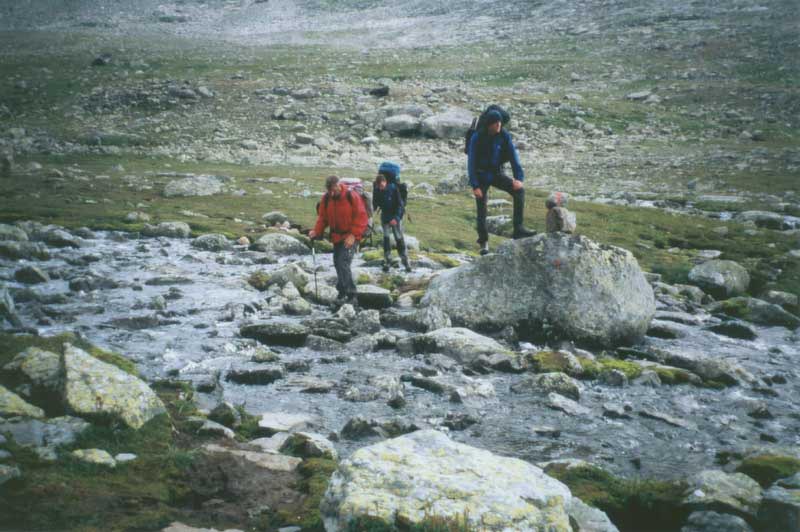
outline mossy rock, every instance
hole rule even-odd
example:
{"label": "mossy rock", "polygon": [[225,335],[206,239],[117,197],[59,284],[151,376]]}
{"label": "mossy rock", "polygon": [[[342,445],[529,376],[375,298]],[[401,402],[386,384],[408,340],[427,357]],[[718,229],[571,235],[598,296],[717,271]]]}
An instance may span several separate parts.
{"label": "mossy rock", "polygon": [[579,359],[570,353],[559,351],[541,351],[529,356],[530,362],[534,369],[538,373],[548,373],[555,372],[564,373],[574,377],[578,377],[584,375],[584,368]]}
{"label": "mossy rock", "polygon": [[443,254],[427,252],[426,254],[428,258],[447,268],[453,268],[457,267],[461,265],[460,261],[456,259]]}
{"label": "mossy rock", "polygon": [[699,385],[703,382],[698,376],[686,370],[678,368],[663,366],[656,366],[652,368],[659,377],[662,383],[669,385],[690,384]]}
{"label": "mossy rock", "polygon": [[337,466],[337,461],[325,458],[307,458],[298,467],[298,471],[303,479],[299,487],[301,492],[307,494],[301,511],[291,513],[282,511],[277,511],[277,519],[284,526],[299,526],[304,530],[323,530],[322,522],[319,511],[319,507],[328,485],[330,479]]}
{"label": "mossy rock", "polygon": [[265,272],[261,271],[258,271],[251,273],[247,280],[248,284],[254,288],[260,291],[265,291],[269,285],[270,275]]}
{"label": "mossy rock", "polygon": [[777,480],[791,476],[800,471],[800,459],[790,456],[770,454],[763,454],[745,458],[737,468],[736,471],[747,475],[757,481],[763,488],[767,488]]}
{"label": "mossy rock", "polygon": [[573,495],[578,497],[585,503],[598,508],[606,513],[614,524],[621,530],[679,530],[688,516],[688,511],[683,505],[683,496],[686,486],[684,482],[619,478],[602,469],[591,465],[571,466],[557,463],[544,468],[547,474],[561,481],[569,487]]}

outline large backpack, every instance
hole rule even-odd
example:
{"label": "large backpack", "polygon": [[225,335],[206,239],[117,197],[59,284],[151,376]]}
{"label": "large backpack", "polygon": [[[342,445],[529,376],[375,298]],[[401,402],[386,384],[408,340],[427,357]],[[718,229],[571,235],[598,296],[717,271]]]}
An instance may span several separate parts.
{"label": "large backpack", "polygon": [[473,118],[471,125],[465,134],[464,153],[468,155],[470,141],[474,133],[484,128],[485,126],[486,115],[491,111],[497,111],[501,116],[502,125],[505,127],[511,119],[510,114],[503,108],[496,104],[491,104],[477,117]]}
{"label": "large backpack", "polygon": [[[364,191],[363,183],[359,178],[341,178],[338,183],[343,186],[345,195],[352,206],[353,204],[353,194],[358,194],[364,206],[368,219],[368,224],[361,239],[371,236],[373,229],[373,224],[372,220],[373,214],[372,200],[368,192]],[[328,193],[325,193],[321,202],[324,203],[324,206],[327,210],[329,199]],[[317,213],[319,213],[320,205],[319,201],[316,207]]]}
{"label": "large backpack", "polygon": [[[408,198],[408,188],[407,183],[400,181],[400,166],[396,163],[389,161],[384,161],[380,166],[378,170],[380,174],[384,174],[389,182],[394,183],[399,194],[400,200],[404,208],[406,207]],[[411,221],[410,216],[407,212],[408,220]]]}

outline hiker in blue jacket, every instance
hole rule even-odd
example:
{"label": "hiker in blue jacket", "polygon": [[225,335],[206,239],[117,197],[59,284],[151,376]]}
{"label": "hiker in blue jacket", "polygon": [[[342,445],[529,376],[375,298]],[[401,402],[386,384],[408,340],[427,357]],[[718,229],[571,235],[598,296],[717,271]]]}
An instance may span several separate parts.
{"label": "hiker in blue jacket", "polygon": [[[511,194],[513,200],[513,231],[512,238],[517,239],[531,236],[536,233],[523,227],[524,201],[524,173],[519,160],[519,156],[509,133],[502,128],[502,116],[498,111],[492,110],[485,114],[483,123],[471,137],[468,147],[468,176],[476,201],[478,242],[481,255],[488,254],[488,231],[486,225],[488,190],[491,185]],[[503,166],[507,161],[511,164],[513,179],[507,176],[503,170]]]}
{"label": "hiker in blue jacket", "polygon": [[410,273],[411,270],[402,228],[402,220],[404,215],[405,207],[398,180],[400,175],[400,166],[395,163],[386,161],[379,166],[378,173],[373,186],[373,211],[381,210],[380,216],[383,234],[383,246],[384,254],[383,271],[388,273],[391,263],[390,259],[391,251],[390,232],[394,237],[399,255],[406,271]]}

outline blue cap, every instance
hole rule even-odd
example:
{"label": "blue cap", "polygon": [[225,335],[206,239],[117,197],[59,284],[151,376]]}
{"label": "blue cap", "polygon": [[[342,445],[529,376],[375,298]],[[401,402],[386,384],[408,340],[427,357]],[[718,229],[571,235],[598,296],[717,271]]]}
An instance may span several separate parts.
{"label": "blue cap", "polygon": [[379,167],[378,173],[386,175],[388,179],[395,180],[399,179],[400,173],[400,166],[393,162],[387,161],[383,161]]}
{"label": "blue cap", "polygon": [[492,110],[485,114],[485,122],[487,126],[496,122],[502,122],[502,116],[497,110]]}

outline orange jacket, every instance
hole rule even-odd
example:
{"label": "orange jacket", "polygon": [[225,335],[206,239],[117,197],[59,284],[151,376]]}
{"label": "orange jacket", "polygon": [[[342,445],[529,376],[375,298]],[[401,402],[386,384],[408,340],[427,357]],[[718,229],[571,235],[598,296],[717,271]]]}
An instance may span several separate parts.
{"label": "orange jacket", "polygon": [[326,227],[330,227],[331,241],[335,244],[345,239],[348,234],[352,234],[356,240],[361,240],[362,236],[368,225],[368,217],[361,197],[358,193],[348,190],[343,190],[339,197],[335,198],[326,193],[320,202],[318,218],[313,231],[318,235],[322,235]]}

